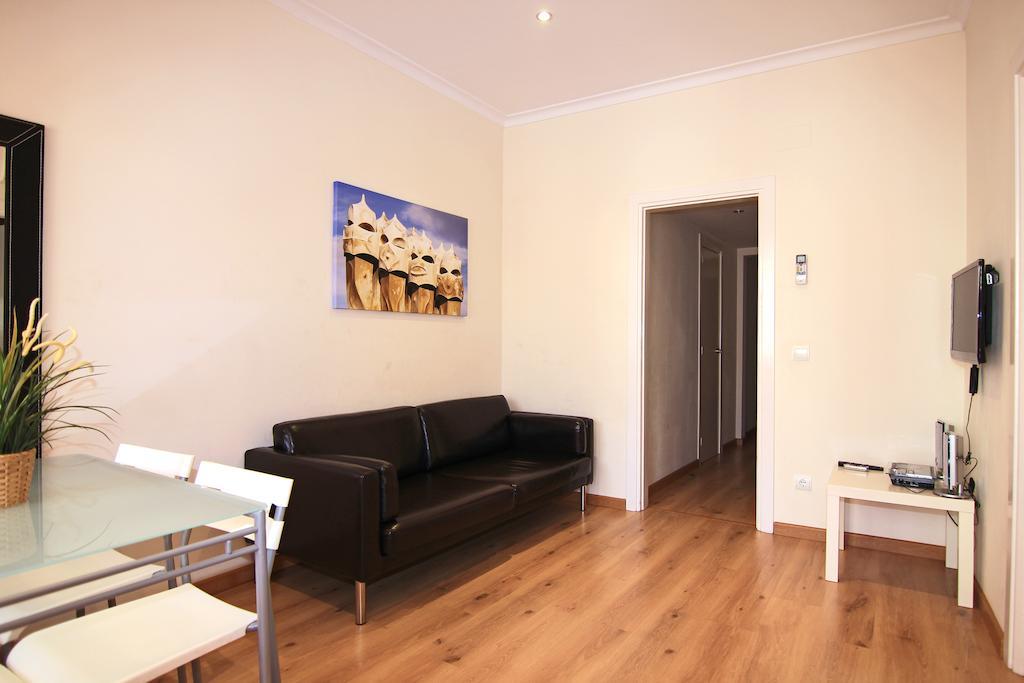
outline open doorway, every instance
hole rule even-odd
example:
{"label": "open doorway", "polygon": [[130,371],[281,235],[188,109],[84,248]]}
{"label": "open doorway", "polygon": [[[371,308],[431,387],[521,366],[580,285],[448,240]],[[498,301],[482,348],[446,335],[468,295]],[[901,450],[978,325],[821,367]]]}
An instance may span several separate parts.
{"label": "open doorway", "polygon": [[757,312],[756,425],[756,529],[766,533],[774,533],[775,437],[775,394],[774,385],[775,347],[775,178],[768,176],[719,183],[712,185],[636,194],[630,198],[629,283],[629,299],[627,364],[628,388],[626,407],[627,439],[626,468],[626,508],[634,512],[645,509],[648,503],[647,467],[645,453],[646,433],[646,374],[647,301],[658,294],[647,289],[648,217],[661,210],[740,199],[757,198],[758,214]]}
{"label": "open doorway", "polygon": [[751,524],[755,523],[756,477],[756,443],[751,437],[756,429],[756,376],[757,322],[757,268],[755,259],[758,241],[758,198],[748,198],[671,207],[648,212],[645,254],[644,369],[644,470],[649,500],[686,512]]}

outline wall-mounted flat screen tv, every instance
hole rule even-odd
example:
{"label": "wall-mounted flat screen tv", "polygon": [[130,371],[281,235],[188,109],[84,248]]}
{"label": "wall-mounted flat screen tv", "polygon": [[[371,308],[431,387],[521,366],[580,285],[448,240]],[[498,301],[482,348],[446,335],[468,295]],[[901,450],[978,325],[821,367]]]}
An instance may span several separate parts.
{"label": "wall-mounted flat screen tv", "polygon": [[991,287],[986,281],[987,270],[984,261],[980,259],[973,262],[953,275],[951,288],[952,294],[951,352],[954,359],[973,364],[985,363],[985,348],[991,341]]}

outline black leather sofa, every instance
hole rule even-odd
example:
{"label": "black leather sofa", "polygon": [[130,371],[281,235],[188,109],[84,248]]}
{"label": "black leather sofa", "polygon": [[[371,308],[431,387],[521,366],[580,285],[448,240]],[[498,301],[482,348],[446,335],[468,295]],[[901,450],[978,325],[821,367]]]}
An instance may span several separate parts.
{"label": "black leather sofa", "polygon": [[586,486],[592,482],[593,422],[587,418],[510,411],[502,395],[283,422],[273,427],[273,448],[253,448],[245,454],[245,467],[291,478],[294,482],[280,552],[331,575],[356,582],[356,624],[365,623],[365,586],[371,582],[543,504],[549,497],[580,489],[581,510],[585,508]]}

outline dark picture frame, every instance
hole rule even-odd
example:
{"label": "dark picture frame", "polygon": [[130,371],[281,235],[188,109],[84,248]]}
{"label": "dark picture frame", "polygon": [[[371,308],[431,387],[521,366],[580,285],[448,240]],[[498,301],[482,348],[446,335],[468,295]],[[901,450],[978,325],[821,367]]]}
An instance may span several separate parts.
{"label": "dark picture frame", "polygon": [[42,296],[42,254],[44,125],[0,115],[0,146],[4,146],[5,186],[3,194],[5,209],[2,230],[2,264],[3,304],[0,343],[6,349],[11,335],[10,325],[15,312],[20,325],[25,323],[32,300]]}

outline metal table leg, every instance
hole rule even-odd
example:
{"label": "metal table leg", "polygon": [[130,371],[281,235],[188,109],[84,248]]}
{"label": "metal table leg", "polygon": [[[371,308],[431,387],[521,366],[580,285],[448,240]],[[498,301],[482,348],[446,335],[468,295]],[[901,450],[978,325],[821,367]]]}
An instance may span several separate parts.
{"label": "metal table leg", "polygon": [[254,561],[258,626],[257,634],[258,638],[259,678],[260,683],[279,683],[280,675],[277,659],[277,650],[270,591],[266,544],[266,513],[261,510],[250,515],[254,520],[256,528],[256,552]]}

